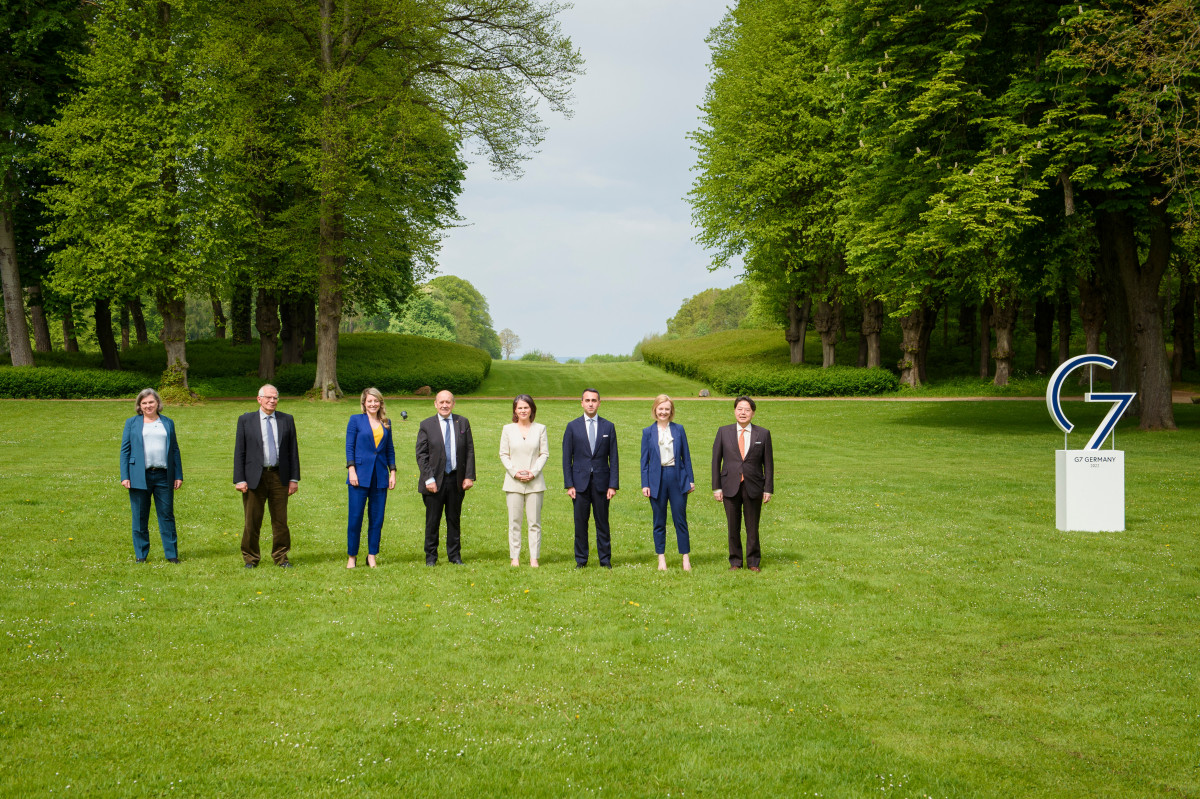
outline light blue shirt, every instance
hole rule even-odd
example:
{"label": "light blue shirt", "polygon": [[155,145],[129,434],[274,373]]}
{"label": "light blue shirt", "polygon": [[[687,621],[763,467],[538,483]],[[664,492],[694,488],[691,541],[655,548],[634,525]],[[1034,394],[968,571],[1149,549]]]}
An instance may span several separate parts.
{"label": "light blue shirt", "polygon": [[159,418],[152,422],[143,421],[142,435],[143,441],[143,448],[146,468],[166,468],[168,453],[168,435],[164,424]]}
{"label": "light blue shirt", "polygon": [[277,456],[279,451],[279,429],[278,420],[273,418],[273,414],[268,414],[260,409],[259,414],[262,443],[263,462],[266,467],[277,466],[277,457],[273,463],[270,457],[270,453],[267,442],[268,430],[267,419],[271,417],[270,430],[275,441],[275,451]]}

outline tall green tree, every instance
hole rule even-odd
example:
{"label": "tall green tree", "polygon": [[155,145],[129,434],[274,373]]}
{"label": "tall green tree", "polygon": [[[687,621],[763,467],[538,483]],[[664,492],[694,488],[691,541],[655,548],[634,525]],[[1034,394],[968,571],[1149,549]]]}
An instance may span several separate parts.
{"label": "tall green tree", "polygon": [[23,0],[0,0],[0,272],[10,353],[13,365],[34,365],[25,313],[21,274],[24,260],[27,270],[45,249],[39,240],[43,210],[35,198],[49,179],[33,157],[38,141],[36,128],[53,120],[64,97],[75,85],[67,60],[83,48],[83,34],[88,8],[76,0],[45,0],[36,3]]}
{"label": "tall green tree", "polygon": [[485,350],[495,359],[501,358],[501,347],[499,337],[494,329],[487,300],[469,281],[452,275],[443,275],[430,280],[428,284],[440,293],[447,301],[449,307],[456,320],[456,342]]}
{"label": "tall green tree", "polygon": [[[449,0],[388,2],[363,0],[258,0],[223,4],[221,13],[271,54],[268,60],[281,68],[271,79],[287,83],[303,109],[292,154],[312,191],[318,307],[316,388],[324,399],[340,396],[337,378],[337,331],[347,302],[400,301],[432,263],[441,228],[454,219],[454,200],[464,168],[457,154],[464,143],[475,142],[496,168],[513,174],[543,134],[537,105],[542,101],[558,112],[567,112],[571,81],[581,68],[581,59],[557,25],[558,4],[536,0]],[[391,296],[378,296],[390,286]]]}

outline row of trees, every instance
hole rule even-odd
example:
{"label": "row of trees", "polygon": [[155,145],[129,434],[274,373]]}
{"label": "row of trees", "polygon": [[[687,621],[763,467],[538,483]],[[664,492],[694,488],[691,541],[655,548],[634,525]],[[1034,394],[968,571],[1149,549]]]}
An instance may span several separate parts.
{"label": "row of trees", "polygon": [[[186,387],[186,294],[209,293],[219,329],[225,321],[219,299],[230,297],[232,317],[254,300],[263,364],[274,363],[279,334],[312,327],[317,351],[316,389],[323,398],[337,398],[337,335],[344,314],[388,309],[395,315],[431,269],[442,232],[457,221],[455,202],[464,173],[464,148],[472,143],[499,173],[515,176],[542,136],[541,105],[567,115],[572,81],[582,71],[581,57],[558,27],[559,6],[551,0],[103,0],[3,4],[7,37],[0,55],[3,191],[0,195],[0,266],[13,364],[32,364],[22,293],[41,297],[67,325],[72,313],[90,304],[107,364],[118,365],[109,309],[149,295],[161,315],[168,367]],[[463,319],[478,328],[476,346],[499,353],[490,320]]]}
{"label": "row of trees", "polygon": [[796,363],[809,322],[822,334],[824,364],[830,365],[842,315],[861,312],[869,365],[880,365],[879,333],[885,312],[899,318],[902,331],[901,379],[916,386],[934,319],[954,306],[994,332],[995,383],[1007,382],[1019,302],[1034,303],[1050,324],[1074,303],[1093,352],[1104,329],[1109,350],[1120,363],[1113,380],[1121,389],[1138,391],[1142,428],[1174,428],[1162,312],[1164,277],[1176,271],[1177,329],[1192,342],[1198,245],[1192,184],[1200,170],[1200,23],[1193,0],[1114,0],[1105,4],[1061,6],[1028,0],[950,0],[940,3],[791,0],[741,0],[711,34],[712,76],[704,107],[704,126],[695,133],[699,175],[690,194],[701,242],[714,250],[714,268],[741,257],[748,277],[782,312]]}

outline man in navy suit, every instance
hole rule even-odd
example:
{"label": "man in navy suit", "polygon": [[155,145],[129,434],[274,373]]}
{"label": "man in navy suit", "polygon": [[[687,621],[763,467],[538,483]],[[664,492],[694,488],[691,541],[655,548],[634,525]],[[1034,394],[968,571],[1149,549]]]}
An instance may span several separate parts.
{"label": "man in navy suit", "polygon": [[425,557],[427,566],[435,566],[438,558],[439,532],[443,510],[446,518],[446,552],[450,563],[461,565],[460,534],[461,513],[465,492],[473,486],[475,478],[475,456],[470,425],[466,418],[452,413],[456,400],[450,391],[443,390],[438,393],[435,400],[436,414],[420,422],[416,440],[415,451],[419,474],[418,488],[424,501],[426,512],[425,537]]}
{"label": "man in navy suit", "polygon": [[260,560],[260,533],[265,507],[269,508],[272,528],[272,557],[277,566],[288,568],[291,564],[287,557],[290,549],[290,531],[287,520],[288,498],[298,490],[300,467],[295,424],[292,416],[276,411],[279,395],[278,390],[270,384],[260,387],[257,398],[259,411],[246,413],[239,417],[236,432],[233,479],[235,489],[242,493],[245,519],[241,548],[246,568],[256,568]]}
{"label": "man in navy suit", "polygon": [[576,568],[585,568],[589,555],[589,515],[595,519],[598,555],[600,566],[611,569],[611,547],[608,508],[619,487],[618,453],[615,427],[611,422],[598,416],[600,397],[597,390],[588,388],[583,391],[580,401],[585,414],[569,422],[564,432],[563,443],[563,469],[567,494],[574,502],[575,546]]}

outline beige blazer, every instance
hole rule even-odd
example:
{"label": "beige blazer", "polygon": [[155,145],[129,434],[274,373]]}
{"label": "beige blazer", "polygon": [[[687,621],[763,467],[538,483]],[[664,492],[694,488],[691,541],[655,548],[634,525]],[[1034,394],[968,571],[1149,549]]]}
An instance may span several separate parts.
{"label": "beige blazer", "polygon": [[[500,459],[506,471],[503,487],[504,492],[528,493],[545,492],[546,486],[542,471],[549,457],[547,431],[546,426],[535,422],[530,427],[528,438],[523,438],[517,423],[506,424],[502,430],[499,452]],[[522,469],[534,473],[534,479],[524,484],[513,476]]]}

